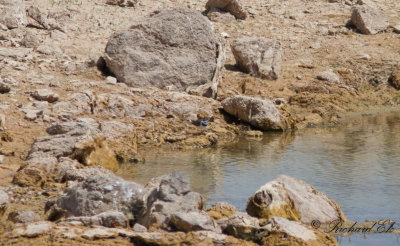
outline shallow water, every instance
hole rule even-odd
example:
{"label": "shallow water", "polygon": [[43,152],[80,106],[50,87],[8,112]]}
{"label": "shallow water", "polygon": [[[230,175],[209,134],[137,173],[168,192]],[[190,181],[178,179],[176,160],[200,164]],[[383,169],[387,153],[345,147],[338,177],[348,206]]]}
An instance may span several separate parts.
{"label": "shallow water", "polygon": [[[306,129],[298,132],[274,133],[266,133],[262,139],[249,139],[243,138],[223,147],[213,148],[182,152],[173,151],[167,152],[155,152],[147,153],[145,157],[147,163],[133,166],[126,163],[119,172],[122,176],[144,184],[153,177],[169,173],[175,170],[184,170],[190,174],[193,189],[204,194],[210,204],[220,201],[226,201],[234,205],[241,210],[245,210],[248,197],[264,184],[282,174],[304,180],[326,194],[340,205],[347,218],[353,221],[363,222],[367,220],[388,219],[395,221],[399,227],[400,218],[400,113],[392,113],[375,116],[361,117],[348,120],[342,125],[332,128],[320,128]],[[379,243],[394,245],[400,245],[399,236],[390,234],[376,234],[363,236],[356,235],[338,239],[341,245],[375,245]]]}

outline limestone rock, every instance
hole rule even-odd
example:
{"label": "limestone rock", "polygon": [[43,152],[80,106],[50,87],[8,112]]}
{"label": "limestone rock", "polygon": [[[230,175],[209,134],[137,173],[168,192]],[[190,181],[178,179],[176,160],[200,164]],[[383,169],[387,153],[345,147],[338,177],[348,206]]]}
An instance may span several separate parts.
{"label": "limestone rock", "polygon": [[383,31],[387,29],[389,25],[389,23],[386,16],[378,10],[374,8],[367,5],[360,6],[354,7],[350,22],[362,33],[365,34],[375,34],[379,32]]}
{"label": "limestone rock", "polygon": [[51,103],[55,102],[59,99],[59,95],[48,89],[37,89],[32,93],[32,97],[40,101],[46,101]]}
{"label": "limestone rock", "polygon": [[271,100],[254,98],[251,97],[238,95],[236,96],[230,97],[222,101],[222,105],[225,111],[230,114],[246,122],[247,122],[253,126],[262,130],[282,130],[281,117],[280,113],[276,106]]}
{"label": "limestone rock", "polygon": [[82,237],[89,240],[111,238],[116,236],[115,233],[112,232],[104,228],[94,228],[96,229],[92,229],[85,231],[82,235]]}
{"label": "limestone rock", "polygon": [[337,241],[330,235],[320,230],[313,229],[309,227],[298,222],[290,221],[280,217],[272,217],[262,228],[264,230],[264,233],[260,234],[261,239],[258,239],[262,245],[291,245],[320,246],[326,245],[333,246],[338,246]]}
{"label": "limestone rock", "polygon": [[252,217],[245,213],[241,212],[236,212],[229,217],[219,220],[218,223],[221,227],[222,231],[227,234],[239,238],[251,241],[255,240],[259,231],[260,231],[260,227],[258,219],[254,217]]}
{"label": "limestone rock", "polygon": [[110,39],[107,45],[105,59],[108,68],[116,76],[118,80],[132,86],[139,87],[155,87],[183,91],[206,84],[213,88],[217,87],[218,80],[213,76],[220,70],[218,61],[219,51],[219,42],[213,31],[212,23],[198,12],[187,9],[179,9],[177,10],[163,10],[147,19],[132,26],[129,30],[116,33]]}
{"label": "limestone rock", "polygon": [[2,217],[5,212],[6,208],[7,210],[8,200],[8,196],[6,192],[2,189],[0,189],[0,218]]}
{"label": "limestone rock", "polygon": [[219,202],[215,204],[211,207],[211,208],[207,210],[208,215],[212,218],[212,219],[217,220],[224,218],[230,217],[232,214],[236,212],[236,208],[234,206],[224,202]]}
{"label": "limestone rock", "polygon": [[132,7],[136,5],[139,1],[140,0],[107,0],[106,4],[111,5],[117,5],[121,7]]}
{"label": "limestone rock", "polygon": [[281,58],[281,45],[279,41],[269,39],[265,38],[251,37],[246,37],[234,40],[231,44],[231,49],[236,61],[238,67],[255,77],[260,77],[264,79],[272,80],[276,80],[279,74]]}
{"label": "limestone rock", "polygon": [[68,188],[63,196],[59,198],[56,202],[57,209],[63,210],[66,216],[92,216],[112,210],[122,212],[132,218],[133,200],[142,192],[143,187],[135,183],[124,180],[114,175],[108,176],[99,176],[91,177],[75,186]]}
{"label": "limestone rock", "polygon": [[389,79],[389,83],[395,88],[398,90],[400,90],[400,66],[398,66],[392,73]]}
{"label": "limestone rock", "polygon": [[330,69],[328,70],[326,70],[317,75],[317,77],[319,80],[326,81],[337,84],[340,84],[340,78]]}
{"label": "limestone rock", "polygon": [[23,26],[25,26],[27,23],[24,0],[0,0],[0,24],[4,25],[10,29],[17,28]]}
{"label": "limestone rock", "polygon": [[40,236],[49,232],[52,228],[52,226],[50,222],[44,221],[39,221],[41,222],[36,222],[27,224],[25,228],[17,228],[13,231],[15,232],[18,234],[19,234],[24,237],[32,238]]}
{"label": "limestone rock", "polygon": [[39,221],[40,217],[34,212],[30,210],[26,210],[28,211],[14,211],[9,214],[8,219],[14,222],[15,223],[29,223]]}
{"label": "limestone rock", "polygon": [[394,32],[399,33],[400,33],[400,22],[398,23],[394,26],[393,27]]}
{"label": "limestone rock", "polygon": [[240,0],[208,0],[206,7],[207,10],[211,10],[214,8],[223,10],[230,13],[238,19],[243,19],[243,20],[247,18],[247,13],[243,8],[240,2]]}
{"label": "limestone rock", "polygon": [[208,215],[208,214],[203,211],[199,212],[195,211],[190,211],[192,212],[179,212],[172,214],[170,222],[170,224],[178,230],[186,232],[192,231],[205,230],[215,231],[218,230],[215,223]]}
{"label": "limestone rock", "polygon": [[[155,226],[166,230],[170,230],[176,226],[181,230],[193,230],[203,228],[212,229],[212,220],[206,214],[201,212],[204,207],[204,200],[200,194],[195,192],[190,191],[190,186],[188,174],[178,171],[176,171],[169,175],[159,177],[152,180],[146,185],[145,190],[135,203],[135,214],[137,214],[138,222],[148,228]],[[186,213],[189,215],[182,215]]]}
{"label": "limestone rock", "polygon": [[270,218],[274,216],[277,216],[291,220],[298,221],[309,224],[314,220],[318,220],[323,224],[327,224],[339,219],[346,220],[338,205],[324,194],[305,182],[285,175],[280,175],[279,177],[263,186],[254,194],[250,197],[247,206],[247,211],[250,215],[263,218]]}

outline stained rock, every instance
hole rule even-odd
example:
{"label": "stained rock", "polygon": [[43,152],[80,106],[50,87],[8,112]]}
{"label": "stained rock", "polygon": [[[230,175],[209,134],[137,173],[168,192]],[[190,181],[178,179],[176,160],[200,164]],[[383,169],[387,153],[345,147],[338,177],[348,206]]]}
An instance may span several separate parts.
{"label": "stained rock", "polygon": [[395,88],[398,90],[400,90],[400,66],[398,66],[392,73],[389,79],[389,83]]}
{"label": "stained rock", "polygon": [[139,1],[140,0],[107,0],[106,4],[111,5],[117,5],[121,7],[132,7],[136,5]]}
{"label": "stained rock", "polygon": [[27,23],[24,0],[0,0],[0,24],[4,25],[10,29],[17,28],[23,26],[25,26]]}
{"label": "stained rock", "polygon": [[59,95],[48,89],[37,89],[39,90],[35,90],[32,94],[32,97],[40,101],[46,101],[52,103],[58,100],[59,99]]}
{"label": "stained rock", "polygon": [[265,38],[251,37],[245,37],[238,39],[234,40],[231,44],[231,49],[236,61],[238,67],[255,77],[260,77],[264,79],[272,80],[276,80],[278,77],[280,69],[281,55],[281,45],[279,41],[269,39]]}
{"label": "stained rock", "polygon": [[56,201],[56,208],[53,210],[59,212],[62,210],[66,217],[75,216],[93,216],[110,210],[123,212],[128,218],[133,216],[132,213],[134,199],[142,192],[143,187],[135,183],[124,180],[114,175],[108,176],[99,176],[91,177],[75,186],[68,188],[65,192],[65,194]]}
{"label": "stained rock", "polygon": [[211,207],[211,208],[207,210],[208,215],[212,218],[212,219],[217,220],[224,218],[230,217],[232,214],[236,212],[236,208],[234,206],[224,202],[220,202],[215,204]]}
{"label": "stained rock", "polygon": [[8,202],[8,196],[6,192],[2,189],[0,189],[0,218],[2,217],[5,212],[7,208]]}
{"label": "stained rock", "polygon": [[218,9],[223,10],[230,13],[238,19],[243,19],[243,20],[247,18],[247,13],[243,8],[239,0],[208,0],[207,4],[206,5],[206,9],[209,11],[213,9],[214,8]]}
{"label": "stained rock", "polygon": [[309,224],[314,220],[318,220],[323,224],[327,224],[339,219],[346,220],[346,219],[339,206],[334,201],[330,199],[324,194],[305,182],[285,175],[280,175],[279,177],[263,186],[249,198],[247,206],[247,211],[250,215],[262,218],[270,218],[274,216],[277,216],[291,220],[298,221]]}
{"label": "stained rock", "polygon": [[218,225],[220,225],[223,232],[229,235],[246,240],[252,241],[257,239],[258,234],[260,230],[259,220],[258,219],[247,214],[242,212],[236,212],[229,217],[218,220]]}
{"label": "stained rock", "polygon": [[203,229],[212,230],[216,229],[210,217],[201,211],[204,209],[204,200],[200,194],[195,192],[190,191],[190,186],[188,174],[178,171],[171,174],[152,179],[146,186],[145,190],[135,203],[135,208],[137,221],[148,228],[153,227],[158,227],[166,230],[177,229],[186,231]]}
{"label": "stained rock", "polygon": [[218,61],[220,55],[218,51],[220,45],[218,39],[214,33],[211,22],[199,12],[187,9],[179,9],[177,10],[163,10],[147,19],[132,26],[129,30],[116,33],[110,39],[107,45],[105,59],[108,68],[116,76],[118,80],[132,86],[139,87],[154,87],[182,91],[193,89],[205,84],[210,90],[201,90],[215,97],[217,85],[220,79],[215,77],[223,63]]}
{"label": "stained rock", "polygon": [[40,220],[40,217],[34,212],[30,210],[26,210],[28,211],[15,211],[11,212],[8,216],[8,220],[10,220],[14,222],[15,223],[28,223],[35,222]]}
{"label": "stained rock", "polygon": [[82,237],[89,240],[98,239],[112,238],[116,236],[115,233],[112,232],[104,228],[94,228],[96,229],[92,229],[85,231],[82,235]]}
{"label": "stained rock", "polygon": [[41,221],[39,222],[30,223],[25,226],[14,229],[14,233],[18,234],[24,237],[32,238],[40,236],[49,232],[52,228],[51,222]]}
{"label": "stained rock", "polygon": [[374,8],[367,5],[361,5],[363,6],[358,6],[353,9],[353,11],[350,22],[357,28],[357,30],[364,34],[375,34],[379,32],[383,31],[387,29],[389,25],[389,23],[386,16],[378,10]]}
{"label": "stained rock", "polygon": [[337,246],[338,244],[336,240],[330,235],[319,230],[315,230],[297,222],[287,220],[283,218],[279,217],[273,217],[263,226],[264,232],[260,236],[259,242],[263,245],[300,245],[311,246],[324,245]]}
{"label": "stained rock", "polygon": [[326,81],[337,84],[340,84],[340,78],[330,69],[325,71],[324,71],[317,75],[317,77],[319,80]]}
{"label": "stained rock", "polygon": [[281,115],[279,111],[273,101],[266,99],[261,99],[238,95],[223,100],[221,104],[226,112],[252,125],[253,126],[262,130],[282,130],[283,128],[281,121]]}

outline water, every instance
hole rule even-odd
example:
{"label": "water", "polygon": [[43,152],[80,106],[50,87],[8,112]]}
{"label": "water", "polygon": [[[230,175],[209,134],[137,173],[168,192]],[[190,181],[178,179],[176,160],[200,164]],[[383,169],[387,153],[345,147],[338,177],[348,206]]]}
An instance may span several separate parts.
{"label": "water", "polygon": [[[126,164],[121,169],[120,173],[125,177],[144,184],[153,177],[169,173],[175,170],[185,170],[191,175],[192,189],[200,192],[207,198],[210,204],[220,201],[226,201],[234,205],[241,210],[245,210],[248,197],[252,195],[259,187],[281,174],[285,174],[305,181],[324,193],[339,204],[347,218],[353,221],[363,222],[367,220],[390,219],[400,224],[400,112],[375,116],[361,117],[348,120],[342,125],[332,128],[320,128],[306,129],[295,133],[291,132],[283,133],[266,133],[262,139],[250,139],[242,138],[228,145],[222,147],[182,152],[173,151],[167,152],[152,152],[145,155],[146,163],[133,167]],[[341,245],[375,245],[379,243],[394,245],[400,245],[398,235],[386,234],[365,235],[365,237],[358,235],[338,239]]]}

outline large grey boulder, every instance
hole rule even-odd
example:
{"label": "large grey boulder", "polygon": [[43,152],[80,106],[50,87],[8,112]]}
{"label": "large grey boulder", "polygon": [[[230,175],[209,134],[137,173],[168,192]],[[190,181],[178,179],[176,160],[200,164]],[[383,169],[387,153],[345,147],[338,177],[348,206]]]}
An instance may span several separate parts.
{"label": "large grey boulder", "polygon": [[25,8],[24,0],[0,0],[0,24],[4,25],[10,29],[17,28],[21,26],[25,26],[27,23],[26,13]]}
{"label": "large grey boulder", "polygon": [[324,194],[305,182],[285,175],[280,175],[279,177],[263,186],[250,197],[247,206],[247,211],[250,215],[263,218],[270,218],[274,216],[277,216],[296,221],[300,221],[309,225],[313,220],[317,220],[323,224],[328,224],[336,220],[347,220],[339,208],[341,207]]}
{"label": "large grey boulder", "polygon": [[132,212],[134,205],[135,198],[143,191],[143,187],[138,184],[124,180],[114,175],[110,175],[106,176],[98,176],[90,177],[86,180],[76,185],[70,187],[66,190],[64,195],[55,202],[56,207],[52,210],[58,213],[63,213],[66,217],[75,216],[92,216],[109,211],[118,211],[122,212],[127,216],[131,218],[133,217]]}
{"label": "large grey boulder", "polygon": [[376,9],[367,5],[361,5],[363,6],[358,6],[354,8],[352,14],[350,22],[357,28],[357,30],[364,34],[375,34],[382,31],[386,30],[388,28],[389,24],[387,17],[383,13]]}
{"label": "large grey boulder", "polygon": [[119,81],[135,87],[155,87],[165,89],[183,91],[193,89],[206,84],[208,89],[202,88],[202,92],[208,96],[215,96],[217,85],[220,79],[219,71],[224,62],[219,62],[224,55],[224,51],[220,49],[221,43],[214,33],[213,27],[210,21],[199,12],[187,9],[177,9],[173,10],[163,10],[144,20],[135,24],[128,30],[115,33],[110,39],[105,50],[105,60],[108,68],[116,76]]}
{"label": "large grey boulder", "polygon": [[184,172],[176,171],[171,174],[159,177],[152,180],[146,185],[145,190],[136,202],[135,214],[137,215],[137,222],[147,227],[158,227],[167,230],[193,231],[204,230],[219,231],[219,229],[208,215],[203,211],[204,207],[204,200],[199,193],[190,191],[190,187],[189,176]]}
{"label": "large grey boulder", "polygon": [[208,0],[207,4],[206,5],[206,9],[209,11],[213,9],[214,8],[218,9],[223,10],[230,13],[238,19],[246,19],[247,17],[247,13],[243,8],[239,0]]}
{"label": "large grey boulder", "polygon": [[281,58],[281,45],[279,41],[269,39],[265,38],[253,37],[245,37],[234,40],[231,44],[231,49],[236,61],[238,67],[255,77],[260,77],[264,79],[272,80],[276,80],[279,74]]}
{"label": "large grey boulder", "polygon": [[223,100],[221,104],[226,112],[252,125],[253,126],[262,130],[282,130],[283,128],[281,122],[281,115],[275,104],[271,100],[254,98],[246,96],[237,95],[237,96],[230,97]]}

